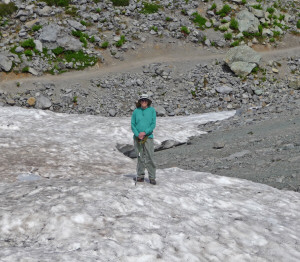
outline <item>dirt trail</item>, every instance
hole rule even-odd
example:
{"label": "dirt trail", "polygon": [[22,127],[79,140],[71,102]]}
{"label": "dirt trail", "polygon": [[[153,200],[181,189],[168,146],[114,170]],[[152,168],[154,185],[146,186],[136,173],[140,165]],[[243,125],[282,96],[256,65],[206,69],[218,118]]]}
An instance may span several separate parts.
{"label": "dirt trail", "polygon": [[[97,64],[95,67],[81,71],[74,71],[62,74],[63,75],[44,75],[40,77],[30,76],[28,78],[28,74],[20,74],[16,75],[12,73],[8,74],[0,73],[0,78],[3,86],[9,87],[17,81],[21,81],[28,84],[33,82],[40,81],[66,82],[70,83],[77,82],[86,83],[91,79],[96,77],[103,76],[114,73],[129,72],[136,72],[141,71],[143,65],[146,65],[152,63],[171,63],[174,68],[178,67],[180,71],[187,70],[197,64],[212,61],[217,59],[221,60],[226,53],[227,49],[221,49],[201,47],[186,43],[185,45],[158,43],[150,43],[141,47],[137,50],[132,50],[126,53],[124,62],[113,58],[108,54],[105,54],[105,62]],[[260,53],[264,61],[283,58],[290,56],[300,55],[300,45],[292,47],[273,49],[261,45],[257,45],[253,48]]]}

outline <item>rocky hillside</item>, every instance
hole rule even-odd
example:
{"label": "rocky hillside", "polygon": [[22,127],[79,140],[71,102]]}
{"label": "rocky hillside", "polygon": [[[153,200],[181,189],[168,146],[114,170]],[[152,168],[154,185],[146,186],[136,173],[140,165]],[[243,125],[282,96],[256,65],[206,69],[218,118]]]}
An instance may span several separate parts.
{"label": "rocky hillside", "polygon": [[138,48],[154,37],[171,41],[178,41],[191,42],[201,46],[231,47],[246,44],[251,45],[261,43],[275,46],[284,34],[291,32],[299,35],[300,22],[299,17],[300,6],[298,1],[231,0],[227,1],[213,0],[215,1],[167,0],[157,1],[121,0],[54,0],[34,1],[6,0],[0,6],[1,29],[0,38],[0,70],[7,72],[26,72],[36,75],[41,75],[46,72],[56,74],[75,69],[82,69],[103,61],[108,54],[117,59],[123,60],[125,51]]}

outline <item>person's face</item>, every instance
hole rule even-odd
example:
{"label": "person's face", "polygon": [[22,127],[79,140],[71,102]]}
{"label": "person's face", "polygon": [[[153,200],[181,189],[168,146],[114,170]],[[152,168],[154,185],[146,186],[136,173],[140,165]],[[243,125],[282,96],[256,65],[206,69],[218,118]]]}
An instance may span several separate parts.
{"label": "person's face", "polygon": [[143,109],[144,109],[148,107],[148,100],[146,99],[142,99],[140,100],[141,106]]}

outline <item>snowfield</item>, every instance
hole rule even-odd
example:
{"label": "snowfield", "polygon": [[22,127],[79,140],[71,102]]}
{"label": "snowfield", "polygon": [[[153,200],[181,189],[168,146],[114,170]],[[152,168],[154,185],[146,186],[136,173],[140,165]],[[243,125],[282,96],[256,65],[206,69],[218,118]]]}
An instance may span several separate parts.
{"label": "snowfield", "polygon": [[[12,107],[0,107],[0,261],[136,261],[140,262],[153,261],[195,262],[200,261],[285,261],[300,261],[300,193],[278,190],[268,186],[234,178],[217,176],[207,173],[187,171],[176,168],[158,170],[157,175],[158,184],[154,187],[147,182],[135,185],[133,179],[135,175],[135,161],[126,157],[115,148],[117,143],[126,144],[132,143],[129,118],[107,118],[96,116],[56,114],[49,111],[29,110]],[[187,117],[159,118],[155,132],[155,142],[160,143],[167,139],[186,141],[189,136],[202,134],[197,125],[205,122],[225,119],[232,116],[235,112],[221,112]]]}

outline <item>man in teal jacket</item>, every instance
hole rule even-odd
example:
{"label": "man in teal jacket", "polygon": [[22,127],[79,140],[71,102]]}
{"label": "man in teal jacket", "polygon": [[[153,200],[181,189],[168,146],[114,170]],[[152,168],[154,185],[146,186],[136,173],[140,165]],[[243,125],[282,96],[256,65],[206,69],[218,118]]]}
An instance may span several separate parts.
{"label": "man in teal jacket", "polygon": [[154,161],[154,154],[153,131],[156,126],[156,111],[151,105],[152,102],[147,94],[142,94],[138,101],[137,106],[132,115],[131,122],[131,128],[134,134],[134,145],[138,160],[137,165],[137,175],[136,182],[144,182],[145,172],[145,168],[147,169],[149,177],[150,183],[154,185],[156,184],[156,167]]}

